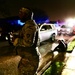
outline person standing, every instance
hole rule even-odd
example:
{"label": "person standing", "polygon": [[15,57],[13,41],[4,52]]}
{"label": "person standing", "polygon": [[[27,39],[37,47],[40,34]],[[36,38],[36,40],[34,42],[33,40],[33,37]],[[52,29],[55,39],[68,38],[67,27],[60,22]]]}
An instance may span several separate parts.
{"label": "person standing", "polygon": [[22,58],[18,66],[19,71],[19,75],[34,75],[38,67],[39,61],[39,56],[37,52],[36,47],[38,47],[37,42],[38,44],[38,27],[36,23],[33,19],[33,12],[29,9],[23,7],[23,8],[20,9],[19,13],[19,17],[22,22],[26,22],[25,23],[22,28],[22,29],[18,31],[18,38],[16,38],[13,44],[16,48],[17,47],[16,49],[18,50],[16,51],[18,55],[20,55]]}

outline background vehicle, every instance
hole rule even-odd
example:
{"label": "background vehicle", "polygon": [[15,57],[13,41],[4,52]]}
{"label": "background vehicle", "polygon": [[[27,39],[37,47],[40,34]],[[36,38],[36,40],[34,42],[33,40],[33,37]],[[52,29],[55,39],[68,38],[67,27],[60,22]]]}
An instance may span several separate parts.
{"label": "background vehicle", "polygon": [[64,34],[62,35],[67,35],[71,34],[72,30],[70,26],[69,28],[67,25],[62,25],[58,31],[58,35]]}
{"label": "background vehicle", "polygon": [[47,41],[45,40],[55,41],[55,37],[57,36],[57,30],[54,25],[55,24],[44,24],[46,23],[42,24],[39,28],[39,38],[40,42]]}
{"label": "background vehicle", "polygon": [[72,29],[72,35],[75,35],[75,26],[73,26]]}

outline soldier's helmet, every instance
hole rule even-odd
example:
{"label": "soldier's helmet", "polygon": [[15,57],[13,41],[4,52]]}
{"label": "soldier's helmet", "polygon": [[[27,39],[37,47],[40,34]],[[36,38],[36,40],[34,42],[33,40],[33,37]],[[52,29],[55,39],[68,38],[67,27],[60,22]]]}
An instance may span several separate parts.
{"label": "soldier's helmet", "polygon": [[22,7],[19,11],[19,16],[22,21],[26,21],[25,20],[31,19],[32,15],[33,12],[29,9]]}

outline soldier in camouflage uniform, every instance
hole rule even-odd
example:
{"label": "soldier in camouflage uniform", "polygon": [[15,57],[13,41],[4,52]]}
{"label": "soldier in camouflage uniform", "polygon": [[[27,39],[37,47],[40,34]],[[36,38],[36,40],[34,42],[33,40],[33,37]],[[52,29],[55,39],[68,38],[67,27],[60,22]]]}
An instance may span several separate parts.
{"label": "soldier in camouflage uniform", "polygon": [[39,59],[39,57],[37,53],[36,48],[38,40],[38,35],[37,30],[38,32],[37,27],[37,25],[33,19],[33,14],[29,9],[25,8],[21,8],[19,14],[19,16],[22,22],[25,22],[24,26],[22,28],[19,32],[19,37],[15,39],[17,40],[14,41],[14,46],[17,46],[17,49],[18,53],[22,58],[20,62],[18,67],[19,69],[19,75],[34,75],[38,67]]}

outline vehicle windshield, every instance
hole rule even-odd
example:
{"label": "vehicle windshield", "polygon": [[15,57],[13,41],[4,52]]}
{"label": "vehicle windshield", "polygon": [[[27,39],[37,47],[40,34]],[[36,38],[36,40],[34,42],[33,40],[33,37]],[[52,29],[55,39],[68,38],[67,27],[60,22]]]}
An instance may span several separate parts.
{"label": "vehicle windshield", "polygon": [[60,27],[62,28],[71,28],[71,27],[67,25],[63,25],[63,26]]}

